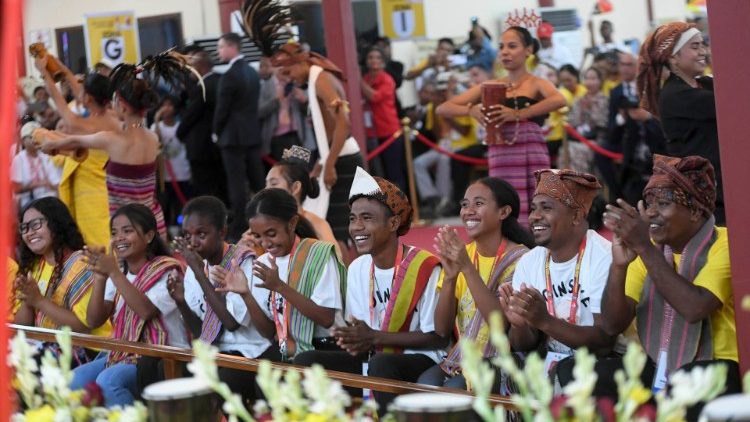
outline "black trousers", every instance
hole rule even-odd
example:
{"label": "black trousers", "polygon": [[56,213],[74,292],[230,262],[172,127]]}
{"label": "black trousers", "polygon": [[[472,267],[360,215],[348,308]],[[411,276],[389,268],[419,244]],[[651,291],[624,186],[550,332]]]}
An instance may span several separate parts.
{"label": "black trousers", "polygon": [[254,147],[227,146],[221,148],[221,153],[226,179],[227,188],[230,204],[232,219],[229,225],[227,240],[233,243],[239,240],[243,232],[247,229],[248,225],[245,215],[245,206],[249,197],[248,190],[248,182],[251,191],[255,193],[263,189],[265,185],[265,177],[260,146]]}
{"label": "black trousers", "polygon": [[[609,397],[616,402],[618,394],[614,376],[615,372],[624,368],[622,357],[609,357],[600,359],[596,363],[594,369],[597,375],[597,379],[593,393],[595,397]],[[712,360],[708,361],[698,361],[682,366],[681,370],[689,371],[696,367],[705,367],[715,364],[725,364],[728,368],[726,383],[726,390],[720,395],[736,394],[742,391],[739,367],[737,362],[729,360]],[[569,357],[559,362],[556,368],[558,379],[563,387],[573,380],[573,369],[575,365],[575,357]],[[653,384],[656,368],[655,363],[649,358],[641,374],[641,381],[646,388],[650,388]],[[705,403],[699,403],[687,409],[686,420],[691,421],[697,421]]]}
{"label": "black trousers", "polygon": [[[230,368],[218,368],[219,379],[223,382],[227,384],[232,392],[240,394],[245,402],[252,401],[263,397],[262,393],[257,385],[255,381],[256,373]],[[139,397],[147,386],[165,379],[163,360],[160,358],[143,356],[138,359],[136,366],[136,377],[137,386]],[[277,362],[281,361],[281,357],[278,346],[274,344],[264,352],[256,359],[268,360]],[[221,351],[222,354],[237,356],[243,356],[240,352],[234,351]],[[183,364],[181,376],[190,378],[191,374]]]}
{"label": "black trousers", "polygon": [[[463,199],[464,194],[470,183],[470,170],[474,165],[451,159],[451,175],[453,183],[453,203],[457,205]],[[484,145],[477,144],[456,152],[457,154],[477,158],[482,158],[486,156],[487,147]]]}
{"label": "black trousers", "polygon": [[214,196],[227,203],[226,184],[226,179],[221,158],[217,150],[216,155],[210,159],[190,160],[191,171],[192,175],[192,183],[195,195],[200,196],[207,195]]}

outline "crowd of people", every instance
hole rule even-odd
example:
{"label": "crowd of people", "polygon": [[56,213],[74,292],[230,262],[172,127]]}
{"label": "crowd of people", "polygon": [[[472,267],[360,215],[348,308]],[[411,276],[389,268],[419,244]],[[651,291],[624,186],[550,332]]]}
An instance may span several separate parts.
{"label": "crowd of people", "polygon": [[[580,73],[551,39],[554,28],[545,22],[536,31],[514,26],[500,34],[497,52],[487,31],[474,21],[462,60],[455,60],[454,40],[440,39],[435,52],[411,70],[392,60],[388,39],[380,39],[366,52],[361,87],[367,106],[368,146],[390,141],[400,128],[399,116],[408,115],[419,132],[448,150],[470,158],[487,157],[489,177],[469,179],[471,165],[436,150],[418,149],[414,165],[420,198],[432,215],[458,214],[470,242],[464,243],[454,227],[441,227],[431,252],[405,243],[414,215],[407,193],[403,143],[415,141],[400,136],[366,172],[359,147],[351,132],[342,72],[333,62],[295,42],[279,43],[280,34],[245,12],[246,29],[264,55],[257,72],[244,62],[236,33],[219,38],[219,58],[230,65],[222,75],[214,74],[209,54],[194,47],[185,56],[169,51],[136,65],[122,65],[78,78],[66,69],[63,91],[47,72],[45,58],[35,62],[45,81],[25,110],[34,116],[20,127],[21,148],[12,166],[18,208],[18,250],[10,260],[14,323],[50,328],[71,327],[74,331],[151,344],[188,348],[191,337],[217,346],[222,353],[306,365],[319,364],[331,370],[465,389],[458,337],[478,340],[486,358],[496,354],[488,340],[488,319],[493,312],[502,312],[511,346],[520,355],[541,350],[549,374],[559,388],[572,381],[576,350],[586,347],[597,355],[597,396],[617,397],[614,375],[627,342],[640,342],[650,357],[641,377],[645,385],[659,391],[676,370],[717,363],[728,366],[727,393],[739,391],[739,368],[727,236],[723,215],[716,118],[703,35],[692,25],[679,22],[660,26],[647,38],[637,59],[611,41],[611,24],[602,25],[606,43],[594,49],[594,64]],[[164,377],[160,359],[78,348],[72,388],[98,383],[108,406],[132,403],[146,386]],[[247,401],[261,397],[251,373],[225,368],[218,375]],[[419,81],[419,106],[403,110],[395,92],[402,79]],[[505,83],[506,100],[495,105],[482,102],[482,87],[489,82]],[[588,144],[567,138],[568,127],[620,159],[593,153]],[[374,392],[381,413],[395,396]],[[512,393],[498,371],[495,393]],[[595,230],[601,222],[613,235],[611,242]],[[271,3],[279,17],[291,19],[288,9]]]}

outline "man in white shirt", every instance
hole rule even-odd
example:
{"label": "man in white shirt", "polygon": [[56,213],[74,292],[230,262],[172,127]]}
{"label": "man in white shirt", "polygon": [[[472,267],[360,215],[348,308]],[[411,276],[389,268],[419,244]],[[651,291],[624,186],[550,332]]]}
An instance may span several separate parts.
{"label": "man in white shirt", "polygon": [[513,295],[504,294],[501,301],[506,310],[510,325],[509,338],[514,350],[525,352],[535,350],[540,341],[546,340],[547,367],[551,374],[556,372],[562,384],[568,381],[557,371],[564,360],[571,362],[576,348],[585,347],[598,354],[607,354],[615,344],[615,337],[607,335],[601,327],[600,314],[601,297],[606,283],[612,258],[610,242],[588,228],[587,215],[601,186],[595,176],[568,170],[542,170],[536,172],[537,186],[531,207],[529,222],[537,246],[519,259],[513,276]]}
{"label": "man in white shirt", "polygon": [[[358,167],[348,201],[351,207],[349,229],[360,257],[352,262],[348,270],[346,305],[347,327],[334,328],[333,332],[339,346],[347,352],[308,352],[297,357],[294,363],[303,364],[319,363],[327,368],[367,374],[371,376],[415,382],[422,373],[443,358],[446,341],[434,332],[434,312],[438,297],[436,287],[440,272],[439,260],[428,252],[401,243],[400,238],[409,231],[413,211],[405,194],[387,180],[373,177]],[[380,411],[383,415],[395,395],[375,392]]]}
{"label": "man in white shirt", "polygon": [[549,22],[543,22],[537,29],[537,35],[540,41],[541,47],[537,54],[537,56],[542,63],[546,63],[558,70],[565,64],[573,64],[573,59],[569,50],[563,45],[553,43],[553,39],[554,27]]}
{"label": "man in white shirt", "polygon": [[21,129],[20,133],[25,148],[18,152],[12,162],[12,170],[11,179],[18,202],[19,210],[35,199],[51,196],[58,196],[58,186],[60,181],[62,170],[54,164],[48,155],[39,153],[32,137],[34,131],[42,126],[35,122],[28,122]]}

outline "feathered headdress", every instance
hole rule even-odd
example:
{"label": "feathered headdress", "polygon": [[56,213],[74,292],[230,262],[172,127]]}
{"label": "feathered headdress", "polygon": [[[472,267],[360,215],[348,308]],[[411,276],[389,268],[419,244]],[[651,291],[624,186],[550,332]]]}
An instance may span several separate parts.
{"label": "feathered headdress", "polygon": [[110,77],[112,88],[116,91],[127,84],[130,83],[140,75],[152,87],[157,85],[160,79],[174,87],[184,87],[189,74],[195,75],[201,87],[204,100],[206,96],[205,87],[203,80],[199,72],[194,68],[188,64],[187,56],[180,54],[172,48],[154,56],[150,56],[137,65],[127,64],[123,63],[116,66],[112,71]]}
{"label": "feathered headdress", "polygon": [[283,44],[282,39],[285,34],[288,34],[287,26],[293,22],[290,9],[288,6],[281,4],[280,0],[244,0],[241,7],[242,23],[245,31],[264,55],[270,57],[275,53],[279,45]]}

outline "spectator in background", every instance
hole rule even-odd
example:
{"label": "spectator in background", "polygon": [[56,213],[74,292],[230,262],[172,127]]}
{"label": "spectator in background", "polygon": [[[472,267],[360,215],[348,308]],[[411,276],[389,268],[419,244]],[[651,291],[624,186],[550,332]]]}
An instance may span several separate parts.
{"label": "spectator in background", "polygon": [[615,51],[605,53],[601,53],[596,55],[592,66],[598,68],[604,79],[602,90],[605,96],[609,96],[612,89],[620,84],[618,62],[618,53]]}
{"label": "spectator in background", "polygon": [[603,42],[596,47],[596,52],[598,53],[617,52],[615,51],[626,52],[630,49],[622,42],[617,42],[613,40],[613,36],[614,30],[612,22],[608,20],[604,20],[600,22],[599,32],[602,38]]}
{"label": "spectator in background", "polygon": [[189,84],[187,105],[181,113],[181,121],[176,133],[177,139],[185,144],[186,154],[191,170],[193,188],[196,195],[212,195],[226,200],[226,179],[219,149],[212,141],[211,133],[220,76],[213,72],[213,64],[208,52],[200,49],[192,51],[190,63],[202,77],[205,88],[205,99],[200,85],[195,81]]}
{"label": "spectator in background", "polygon": [[553,43],[553,38],[554,28],[552,24],[548,22],[542,22],[537,29],[537,36],[541,44],[541,48],[536,54],[540,61],[549,64],[556,69],[560,69],[563,65],[573,63],[573,59],[569,50],[563,45]]}
{"label": "spectator in background", "polygon": [[305,119],[306,107],[308,99],[305,91],[295,86],[288,77],[280,72],[274,70],[271,66],[270,59],[263,57],[261,61],[261,92],[258,113],[261,123],[261,134],[263,141],[264,148],[276,162],[281,160],[284,150],[301,145],[305,138]]}
{"label": "spectator in background", "polygon": [[244,216],[244,208],[248,197],[247,182],[254,193],[264,188],[264,169],[261,159],[261,142],[258,118],[259,78],[257,72],[244,61],[244,56],[240,54],[241,40],[236,33],[226,33],[220,37],[218,44],[218,54],[222,61],[229,62],[229,68],[220,78],[213,122],[213,139],[220,149],[226,177],[229,198],[233,217],[229,225],[227,240],[235,243],[247,228],[247,222]]}
{"label": "spectator in background", "polygon": [[[666,149],[669,156],[680,157],[698,155],[708,159],[714,168],[716,176],[717,188],[715,216],[718,225],[725,225],[724,206],[715,101],[713,90],[713,78],[702,76],[706,66],[706,50],[700,31],[692,25],[681,22],[674,22],[660,26],[643,44],[639,63],[638,86],[639,90],[644,96],[641,100],[642,107],[659,118],[663,127],[667,140]],[[665,66],[670,72],[662,86]]]}
{"label": "spectator in background", "polygon": [[491,39],[488,31],[479,25],[475,18],[472,22],[472,28],[469,34],[468,44],[470,47],[470,51],[467,55],[466,68],[478,65],[490,72],[492,71],[497,54],[497,50],[492,46]]}
{"label": "spectator in background", "polygon": [[400,62],[392,59],[391,42],[388,37],[378,37],[375,42],[374,46],[378,48],[383,52],[385,59],[385,66],[384,70],[392,77],[395,83],[396,89],[400,88],[404,77],[404,65]]}
{"label": "spectator in background", "polygon": [[[370,121],[365,123],[368,128],[368,137],[377,139],[379,144],[386,142],[401,128],[395,106],[395,81],[384,71],[385,57],[382,51],[374,47],[367,52],[367,71],[362,78],[361,87],[369,109]],[[406,179],[404,172],[404,153],[403,136],[399,136],[397,140],[383,151],[382,155],[386,177],[403,191],[407,191]]]}
{"label": "spectator in background", "polygon": [[[436,124],[438,117],[435,113],[436,105],[436,86],[434,82],[427,82],[418,90],[418,104],[407,111],[407,116],[410,120],[412,128],[416,130],[425,137],[434,142],[438,139],[436,133],[438,128]],[[429,147],[415,139],[412,143],[412,149],[413,157],[415,158],[429,151]]]}
{"label": "spectator in background", "polygon": [[580,83],[580,78],[578,70],[572,64],[566,64],[561,67],[558,73],[558,78],[560,83],[559,90],[565,99],[567,106],[550,114],[550,122],[554,114],[558,114],[562,117],[550,124],[550,132],[547,138],[551,161],[554,166],[561,168],[568,164],[569,156],[564,151],[563,161],[559,160],[559,152],[562,145],[562,141],[567,135],[565,130],[566,118],[576,99],[583,97],[586,93],[586,89],[584,85]]}
{"label": "spectator in background", "polygon": [[455,51],[455,43],[449,38],[440,38],[438,42],[435,53],[430,55],[408,71],[403,79],[412,80],[419,78],[417,84],[418,89],[421,88],[422,81],[432,81],[440,73],[449,70],[451,66],[449,58],[451,54]]}
{"label": "spectator in background", "polygon": [[17,153],[12,162],[11,180],[17,201],[18,209],[22,208],[35,199],[46,197],[54,197],[58,195],[57,189],[61,175],[61,169],[54,164],[48,155],[39,153],[37,146],[32,137],[33,131],[41,127],[37,122],[27,122],[21,129],[20,134],[24,148]]}
{"label": "spectator in background", "polygon": [[164,169],[164,177],[165,183],[164,190],[160,198],[160,202],[165,215],[166,226],[175,226],[179,225],[178,217],[183,205],[182,201],[192,198],[191,169],[187,158],[185,145],[178,140],[177,133],[180,123],[177,119],[176,110],[179,100],[170,96],[166,96],[162,100],[158,110],[155,115],[151,130],[155,132],[159,138]]}
{"label": "spectator in background", "polygon": [[97,62],[94,66],[94,72],[103,76],[108,77],[109,77],[111,73],[114,66],[112,64],[109,60],[105,59],[102,60],[104,61]]}
{"label": "spectator in background", "polygon": [[[575,100],[568,117],[568,123],[587,139],[594,140],[600,145],[606,143],[607,133],[607,123],[609,107],[609,99],[601,91],[603,82],[601,74],[598,69],[591,67],[584,72],[584,84],[586,88],[586,94]],[[588,146],[574,140],[568,143],[570,158],[570,169],[580,172],[590,172],[593,159],[593,152]]]}

